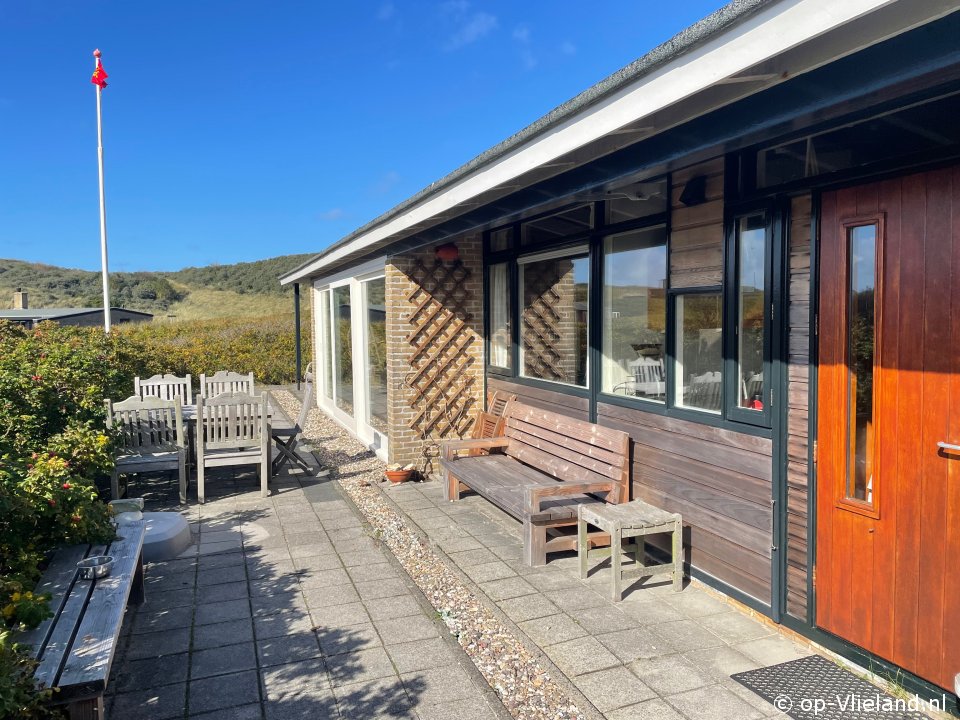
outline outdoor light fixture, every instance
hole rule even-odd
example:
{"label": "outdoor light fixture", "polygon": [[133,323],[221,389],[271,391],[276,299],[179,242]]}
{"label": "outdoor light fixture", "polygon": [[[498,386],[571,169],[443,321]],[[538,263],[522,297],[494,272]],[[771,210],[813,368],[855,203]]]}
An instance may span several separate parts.
{"label": "outdoor light fixture", "polygon": [[453,243],[448,243],[437,247],[435,251],[437,259],[444,262],[453,262],[459,259],[459,251],[457,246]]}
{"label": "outdoor light fixture", "polygon": [[706,181],[707,179],[705,175],[699,175],[690,179],[686,184],[679,198],[679,202],[686,206],[694,206],[702,203],[706,201]]}

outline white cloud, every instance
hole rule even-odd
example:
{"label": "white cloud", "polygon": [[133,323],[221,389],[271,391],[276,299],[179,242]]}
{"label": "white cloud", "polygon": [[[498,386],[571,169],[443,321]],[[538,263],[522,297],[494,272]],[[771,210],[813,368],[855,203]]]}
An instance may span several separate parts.
{"label": "white cloud", "polygon": [[376,16],[379,21],[387,21],[393,18],[397,13],[397,9],[393,2],[387,1],[382,3],[379,8]]}
{"label": "white cloud", "polygon": [[577,52],[577,48],[572,42],[568,41],[564,41],[560,46],[560,51],[565,55],[573,55]]}
{"label": "white cloud", "polygon": [[498,26],[498,20],[496,16],[486,12],[470,12],[470,3],[466,0],[449,0],[440,6],[442,14],[449,16],[457,26],[456,30],[449,36],[443,46],[444,50],[450,52],[474,43],[488,34]]}
{"label": "white cloud", "polygon": [[335,221],[344,218],[344,212],[342,208],[333,208],[319,214],[319,219],[326,221]]}
{"label": "white cloud", "polygon": [[458,19],[464,17],[469,9],[470,5],[469,0],[449,0],[441,4],[440,8],[442,13],[450,15]]}
{"label": "white cloud", "polygon": [[528,27],[524,25],[520,25],[513,29],[513,39],[521,43],[528,43],[530,39],[530,31]]}

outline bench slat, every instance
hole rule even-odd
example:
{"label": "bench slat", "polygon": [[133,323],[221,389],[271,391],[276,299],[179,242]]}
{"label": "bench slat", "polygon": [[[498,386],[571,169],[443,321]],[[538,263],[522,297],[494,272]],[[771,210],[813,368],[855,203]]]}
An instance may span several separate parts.
{"label": "bench slat", "polygon": [[[593,458],[562,445],[563,437],[555,435],[551,438],[547,438],[529,433],[526,428],[508,426],[505,430],[505,435],[525,446],[531,446],[556,457],[613,480],[619,480],[624,465],[614,465],[598,459]],[[512,454],[512,445],[507,447],[507,455]]]}
{"label": "bench slat", "polygon": [[102,692],[106,685],[125,610],[140,556],[145,532],[144,520],[119,527],[118,532],[119,538],[112,543],[108,551],[117,560],[109,576],[92,582],[94,590],[81,620],[73,647],[56,685],[61,688],[61,698],[65,695],[80,696]]}
{"label": "bench slat", "polygon": [[520,444],[522,441],[512,440],[508,450],[508,454],[526,464],[534,467],[538,470],[559,480],[579,483],[584,482],[617,482],[609,477],[585,468],[573,462],[552,455],[531,445]]}
{"label": "bench slat", "polygon": [[515,418],[588,444],[608,450],[616,454],[622,454],[626,434],[622,431],[604,427],[585,421],[579,420],[549,411],[514,402],[511,407],[506,423]]}
{"label": "bench slat", "polygon": [[47,593],[51,595],[50,606],[53,615],[42,622],[35,628],[23,634],[18,641],[31,647],[35,658],[42,659],[47,643],[58,618],[65,606],[76,576],[76,564],[87,556],[91,547],[87,545],[76,545],[62,550],[56,553],[43,575],[35,590],[37,594]]}
{"label": "bench slat", "polygon": [[519,418],[512,418],[504,434],[509,434],[510,431],[519,432],[526,436],[533,436],[554,444],[558,444],[572,452],[576,453],[608,466],[615,467],[619,470],[624,465],[624,455],[622,451],[616,452],[567,436],[552,429],[547,429]]}

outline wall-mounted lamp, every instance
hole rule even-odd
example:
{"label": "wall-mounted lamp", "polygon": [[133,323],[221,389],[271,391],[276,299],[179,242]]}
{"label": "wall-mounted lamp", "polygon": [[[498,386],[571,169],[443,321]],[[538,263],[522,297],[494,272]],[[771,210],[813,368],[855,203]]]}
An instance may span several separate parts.
{"label": "wall-mounted lamp", "polygon": [[448,243],[437,247],[435,251],[437,259],[443,262],[453,262],[459,259],[459,251],[457,246],[453,243]]}
{"label": "wall-mounted lamp", "polygon": [[679,197],[679,202],[685,206],[693,206],[701,204],[706,201],[706,183],[707,179],[705,175],[699,175],[689,179]]}

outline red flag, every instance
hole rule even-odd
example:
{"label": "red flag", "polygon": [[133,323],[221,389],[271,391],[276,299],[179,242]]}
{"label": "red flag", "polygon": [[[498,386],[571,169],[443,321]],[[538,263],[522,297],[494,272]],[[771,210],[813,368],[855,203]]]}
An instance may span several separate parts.
{"label": "red flag", "polygon": [[102,89],[106,87],[107,83],[106,81],[109,76],[103,68],[100,60],[98,58],[96,68],[91,78],[91,83],[97,85]]}

